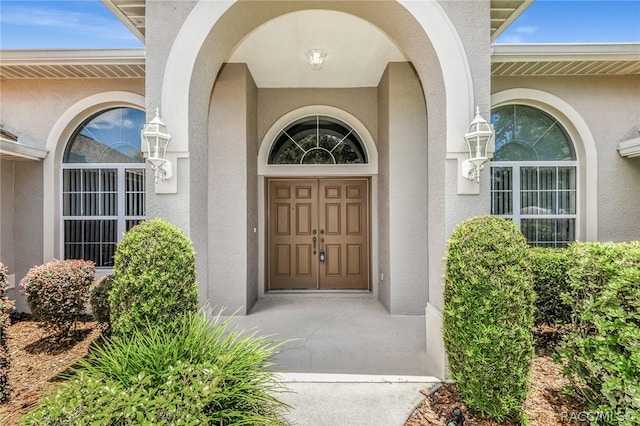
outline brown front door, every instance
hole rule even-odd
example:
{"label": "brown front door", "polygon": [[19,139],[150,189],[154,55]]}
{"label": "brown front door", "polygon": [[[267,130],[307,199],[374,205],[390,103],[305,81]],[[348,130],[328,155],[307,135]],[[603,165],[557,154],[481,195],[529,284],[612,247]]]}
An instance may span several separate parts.
{"label": "brown front door", "polygon": [[369,289],[368,194],[368,181],[364,179],[319,179],[277,180],[269,180],[269,248],[268,255],[269,275],[268,290],[291,289]]}

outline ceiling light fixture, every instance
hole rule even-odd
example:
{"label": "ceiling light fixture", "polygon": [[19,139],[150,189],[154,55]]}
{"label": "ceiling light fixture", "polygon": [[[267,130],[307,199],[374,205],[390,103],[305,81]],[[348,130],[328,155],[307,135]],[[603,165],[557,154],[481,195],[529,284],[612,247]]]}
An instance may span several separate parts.
{"label": "ceiling light fixture", "polygon": [[311,49],[307,54],[311,68],[314,70],[319,70],[322,68],[326,54],[323,50],[319,49]]}

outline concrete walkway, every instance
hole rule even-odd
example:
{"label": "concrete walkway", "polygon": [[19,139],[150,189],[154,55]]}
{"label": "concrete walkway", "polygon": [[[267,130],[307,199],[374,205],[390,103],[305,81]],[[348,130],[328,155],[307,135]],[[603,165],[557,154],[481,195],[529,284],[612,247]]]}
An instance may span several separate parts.
{"label": "concrete walkway", "polygon": [[423,398],[419,390],[430,388],[438,380],[426,375],[425,316],[391,316],[379,302],[370,295],[352,294],[289,294],[269,295],[256,303],[249,315],[234,317],[232,324],[239,329],[254,329],[259,334],[287,341],[273,360],[281,381],[294,392],[278,396],[293,407],[288,417],[292,424],[314,426],[356,425],[385,426],[403,425],[415,407]]}

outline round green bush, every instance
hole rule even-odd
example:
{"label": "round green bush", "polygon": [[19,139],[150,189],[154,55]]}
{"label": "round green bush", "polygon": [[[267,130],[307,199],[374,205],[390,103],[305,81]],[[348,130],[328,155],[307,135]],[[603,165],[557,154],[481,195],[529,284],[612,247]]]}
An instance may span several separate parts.
{"label": "round green bush", "polygon": [[104,327],[109,328],[110,320],[110,315],[109,292],[111,291],[113,284],[113,275],[109,274],[100,278],[99,280],[92,284],[89,290],[89,301],[92,308],[93,315],[96,321],[104,326]]}
{"label": "round green bush", "polygon": [[197,289],[194,251],[190,241],[177,227],[159,219],[155,219],[140,223],[125,233],[123,240],[118,244],[114,257],[114,280],[112,289],[109,294],[111,329],[114,334],[129,334],[134,330],[149,323],[169,323],[184,313],[197,312]]}
{"label": "round green bush", "polygon": [[452,234],[446,254],[446,264],[443,321],[443,335],[448,356],[451,376],[468,406],[494,419],[521,421],[524,401],[529,390],[529,374],[534,351],[532,331],[535,295],[532,276],[529,266],[529,248],[524,237],[515,224],[505,219],[491,216],[484,216],[470,219],[460,224]]}
{"label": "round green bush", "polygon": [[69,260],[54,260],[42,265],[34,266],[21,281],[22,289],[27,298],[32,317],[43,327],[57,336],[64,337],[69,335],[72,327],[84,311],[88,297],[89,287],[93,284],[95,272],[95,264],[91,261],[67,259]]}

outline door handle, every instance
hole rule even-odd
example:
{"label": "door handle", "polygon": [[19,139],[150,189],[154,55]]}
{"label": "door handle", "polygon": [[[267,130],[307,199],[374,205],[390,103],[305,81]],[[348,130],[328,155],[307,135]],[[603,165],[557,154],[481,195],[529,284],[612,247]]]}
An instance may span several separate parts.
{"label": "door handle", "polygon": [[313,253],[315,256],[316,252],[316,244],[317,238],[314,236],[312,240],[313,242]]}

